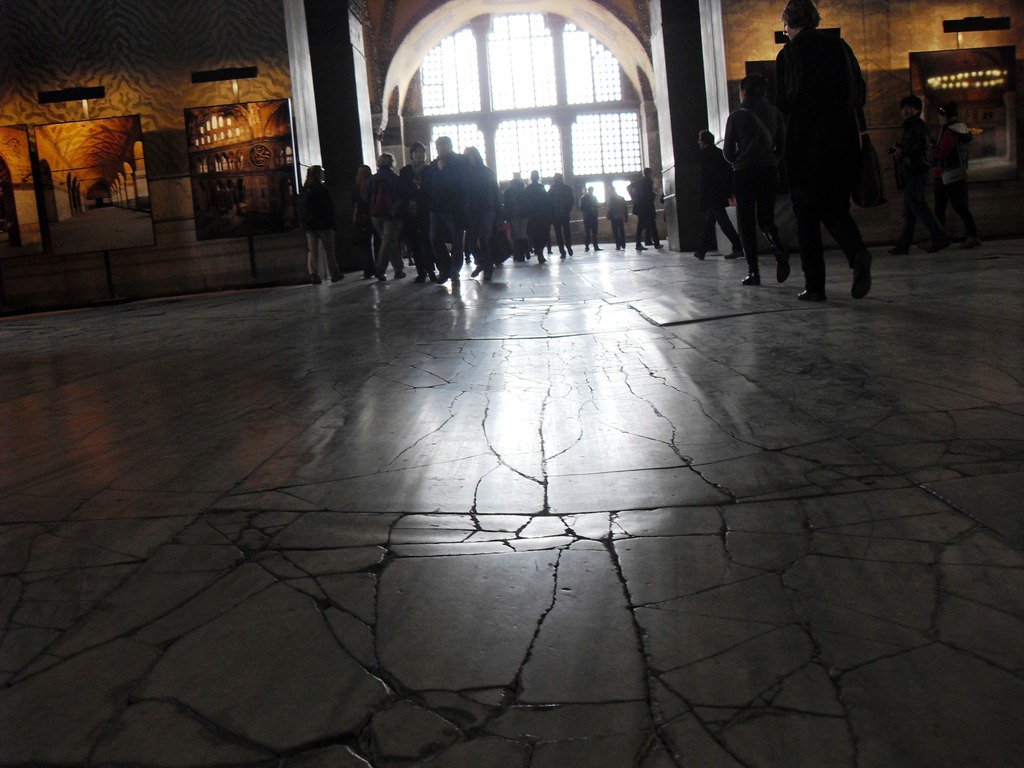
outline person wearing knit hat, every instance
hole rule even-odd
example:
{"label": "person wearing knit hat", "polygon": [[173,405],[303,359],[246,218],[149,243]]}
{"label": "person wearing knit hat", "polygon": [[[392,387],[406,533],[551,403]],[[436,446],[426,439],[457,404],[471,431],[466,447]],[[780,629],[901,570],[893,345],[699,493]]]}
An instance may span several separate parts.
{"label": "person wearing knit hat", "polygon": [[925,190],[931,165],[931,139],[928,127],[921,117],[922,101],[918,96],[911,94],[900,100],[900,113],[903,120],[901,140],[890,151],[896,161],[900,163],[903,177],[903,225],[897,245],[889,249],[889,253],[896,255],[908,254],[912,243],[916,224],[919,219],[930,232],[931,241],[922,247],[927,253],[935,253],[948,247],[951,241],[925,200]]}

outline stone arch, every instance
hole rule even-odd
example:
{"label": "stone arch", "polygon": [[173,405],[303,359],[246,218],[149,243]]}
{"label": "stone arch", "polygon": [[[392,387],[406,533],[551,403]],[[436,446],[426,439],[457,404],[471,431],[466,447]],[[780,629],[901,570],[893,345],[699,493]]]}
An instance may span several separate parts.
{"label": "stone arch", "polygon": [[[475,18],[483,15],[523,13],[551,13],[566,15],[564,4],[550,0],[507,0],[498,6],[491,0],[451,0],[440,5],[412,28],[395,51],[387,71],[382,102],[382,120],[379,130],[383,131],[387,126],[392,99],[397,98],[397,112],[402,112],[411,82],[429,51],[447,36],[466,26]],[[654,67],[646,48],[631,30],[608,9],[591,0],[576,0],[573,5],[571,21],[594,37],[613,54],[638,94],[643,94],[641,74],[650,82],[654,82]]]}

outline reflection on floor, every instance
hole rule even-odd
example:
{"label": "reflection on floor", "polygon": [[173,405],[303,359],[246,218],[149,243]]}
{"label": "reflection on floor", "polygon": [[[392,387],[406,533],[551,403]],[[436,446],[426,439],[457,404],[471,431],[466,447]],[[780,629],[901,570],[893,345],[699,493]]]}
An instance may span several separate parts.
{"label": "reflection on floor", "polygon": [[827,303],[798,303],[799,270],[781,287],[766,264],[763,287],[742,288],[743,263],[660,251],[579,253],[562,263],[506,265],[490,284],[465,278],[458,287],[358,280],[158,301],[2,320],[0,594],[0,764],[175,766],[587,766],[907,767],[1019,765],[1024,749],[1024,521],[1024,312],[1020,296],[1024,242],[993,242],[975,251],[876,258],[874,291],[862,302],[849,299],[849,271],[833,253]]}

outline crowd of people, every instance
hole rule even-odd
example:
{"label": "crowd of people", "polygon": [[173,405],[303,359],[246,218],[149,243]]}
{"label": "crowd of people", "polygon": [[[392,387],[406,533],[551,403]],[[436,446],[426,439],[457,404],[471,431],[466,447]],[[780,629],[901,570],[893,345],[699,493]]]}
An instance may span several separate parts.
{"label": "crowd of people", "polygon": [[[844,39],[820,31],[821,17],[812,0],[789,0],[781,16],[788,42],[776,57],[776,105],[769,103],[765,76],[750,74],[740,82],[740,107],[728,116],[721,150],[709,130],[700,131],[700,205],[707,214],[695,257],[702,261],[715,247],[715,230],[718,225],[733,246],[725,258],[746,258],[745,286],[760,286],[758,228],[775,257],[777,283],[790,276],[789,253],[773,217],[781,166],[785,166],[804,281],[801,301],[826,301],[823,226],[843,251],[852,272],[851,296],[862,299],[870,291],[872,257],[850,212],[851,194],[861,171],[860,127],[867,93],[857,58]],[[415,282],[458,283],[464,265],[488,282],[505,260],[546,262],[556,244],[562,260],[574,254],[571,217],[577,205],[582,213],[585,251],[598,251],[599,202],[591,186],[579,197],[558,172],[547,187],[536,170],[526,184],[518,173],[503,189],[475,146],[456,154],[449,136],[435,140],[435,159],[428,164],[425,145],[417,142],[409,147],[410,162],[395,173],[393,154],[380,154],[375,174],[367,165],[359,167],[351,199],[356,243],[361,248],[364,278],[385,281],[389,264],[393,279],[405,278],[405,258],[416,268]],[[926,252],[940,251],[952,242],[945,230],[945,210],[950,203],[968,230],[964,248],[978,245],[977,229],[967,203],[966,145],[971,136],[952,102],[938,108],[942,127],[938,142],[932,143],[918,96],[908,96],[901,103],[903,139],[891,150],[901,174],[904,225],[891,254],[908,254],[918,218],[932,235]],[[332,281],[341,277],[334,254],[333,217],[320,166],[312,166],[306,180],[303,224],[307,235],[310,282],[320,283],[316,268],[318,249],[323,244]],[[627,187],[636,221],[636,249],[660,248],[652,170],[648,168]],[[613,189],[605,206],[616,251],[625,251],[629,203]],[[935,213],[927,205],[924,190],[930,174],[935,179]],[[734,203],[738,233],[726,211]]]}
{"label": "crowd of people", "polygon": [[[502,189],[494,170],[486,165],[478,148],[469,145],[461,154],[455,152],[451,138],[443,135],[435,141],[435,160],[427,162],[426,147],[417,141],[409,147],[410,162],[395,173],[393,154],[383,153],[377,159],[377,172],[361,165],[351,195],[356,244],[361,248],[364,279],[388,280],[387,267],[392,266],[391,279],[405,278],[405,258],[417,271],[413,282],[459,283],[463,267],[473,266],[471,276],[491,280],[495,269],[508,260],[545,264],[557,246],[561,260],[574,255],[572,225],[573,212],[579,207],[584,223],[584,252],[601,251],[598,239],[599,202],[591,186],[578,198],[559,172],[545,186],[538,171],[531,172],[529,185],[518,174]],[[628,188],[636,220],[636,250],[662,247],[656,220],[656,198],[651,169],[647,169]],[[629,216],[629,203],[613,189],[607,201],[607,212],[617,252],[626,250],[625,224]]]}

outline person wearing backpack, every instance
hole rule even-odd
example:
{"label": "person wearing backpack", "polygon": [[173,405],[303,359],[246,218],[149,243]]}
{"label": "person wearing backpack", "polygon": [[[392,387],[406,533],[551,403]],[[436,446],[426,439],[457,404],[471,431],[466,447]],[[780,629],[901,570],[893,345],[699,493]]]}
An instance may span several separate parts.
{"label": "person wearing backpack", "polygon": [[950,239],[930,208],[925,198],[925,189],[931,167],[931,136],[927,125],[921,117],[923,104],[920,98],[912,94],[900,100],[900,114],[903,119],[901,140],[891,151],[895,159],[901,163],[904,181],[903,188],[903,225],[899,240],[895,246],[889,249],[889,253],[896,255],[907,255],[912,244],[916,223],[919,219],[930,232],[931,241],[922,247],[925,252],[934,253],[944,249],[950,245]]}
{"label": "person wearing backpack", "polygon": [[323,244],[327,268],[332,282],[336,282],[344,277],[337,263],[335,251],[335,243],[336,219],[331,197],[324,183],[324,171],[321,165],[313,165],[308,168],[303,187],[303,193],[300,201],[301,221],[306,236],[307,246],[307,262],[308,278],[311,283],[316,285],[322,282],[317,270],[320,244]]}
{"label": "person wearing backpack", "polygon": [[378,156],[377,163],[378,172],[369,180],[367,192],[369,212],[373,226],[381,238],[380,248],[376,258],[375,266],[377,281],[385,281],[387,264],[391,263],[394,272],[393,277],[397,279],[405,277],[401,255],[400,244],[402,221],[400,214],[400,204],[399,177],[393,172],[394,156],[388,152]]}
{"label": "person wearing backpack", "polygon": [[746,76],[740,83],[741,107],[730,114],[726,125],[723,149],[724,158],[733,166],[733,183],[739,232],[748,267],[748,276],[741,281],[744,286],[759,286],[761,282],[758,261],[758,243],[755,223],[759,226],[775,255],[777,282],[783,283],[790,274],[789,260],[774,219],[779,162],[785,147],[785,128],[783,115],[767,101],[767,79],[757,73]]}
{"label": "person wearing backpack", "polygon": [[960,120],[956,102],[950,102],[938,108],[941,131],[938,141],[932,148],[932,156],[936,164],[934,171],[935,187],[935,215],[940,224],[945,226],[947,203],[951,203],[954,210],[964,223],[966,234],[962,249],[970,249],[980,245],[975,221],[969,209],[967,184],[968,172],[968,157],[967,146],[973,137],[967,126]]}

